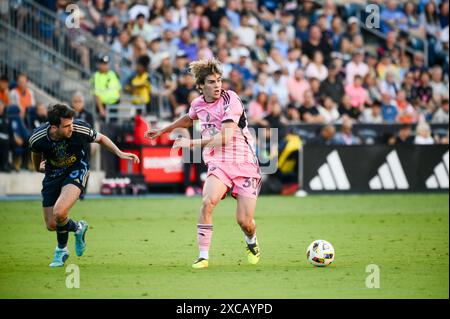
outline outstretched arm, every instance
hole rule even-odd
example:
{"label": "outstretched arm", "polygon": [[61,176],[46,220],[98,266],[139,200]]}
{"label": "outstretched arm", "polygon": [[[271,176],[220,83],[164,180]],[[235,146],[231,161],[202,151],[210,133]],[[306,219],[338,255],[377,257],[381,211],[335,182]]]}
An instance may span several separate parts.
{"label": "outstretched arm", "polygon": [[133,160],[134,163],[139,163],[140,161],[138,157],[135,154],[122,152],[107,136],[99,133],[97,133],[97,138],[96,136],[95,142],[103,146],[111,152],[120,158],[124,159]]}
{"label": "outstretched arm", "polygon": [[145,131],[144,137],[148,139],[152,139],[156,138],[161,135],[161,134],[170,132],[177,128],[187,128],[192,126],[193,122],[193,120],[188,116],[190,115],[186,114],[175,121],[166,127],[162,129],[156,130],[158,129],[151,129],[146,132]]}
{"label": "outstretched arm", "polygon": [[189,148],[206,146],[210,147],[217,146],[226,146],[231,140],[234,134],[237,124],[231,121],[229,121],[222,124],[222,128],[220,132],[209,138],[195,139],[180,138],[176,140],[173,147],[175,148],[184,147],[189,147]]}

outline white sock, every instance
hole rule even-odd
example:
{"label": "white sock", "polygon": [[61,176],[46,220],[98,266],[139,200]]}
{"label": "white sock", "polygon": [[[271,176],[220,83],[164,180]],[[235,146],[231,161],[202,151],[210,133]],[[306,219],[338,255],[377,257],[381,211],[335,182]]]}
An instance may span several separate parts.
{"label": "white sock", "polygon": [[209,252],[207,251],[200,251],[199,256],[199,258],[202,258],[207,260],[208,258],[209,260]]}
{"label": "white sock", "polygon": [[245,236],[245,240],[247,244],[256,244],[256,234],[254,234],[252,238],[251,236],[251,238],[246,235]]}

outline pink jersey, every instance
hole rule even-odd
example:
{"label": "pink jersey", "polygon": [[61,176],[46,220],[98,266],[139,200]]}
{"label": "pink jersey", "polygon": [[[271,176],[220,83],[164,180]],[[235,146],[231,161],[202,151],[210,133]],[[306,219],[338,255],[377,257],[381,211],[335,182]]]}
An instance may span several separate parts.
{"label": "pink jersey", "polygon": [[230,90],[226,91],[222,90],[220,98],[214,102],[209,103],[205,101],[203,95],[192,101],[189,111],[189,117],[194,120],[200,120],[202,138],[208,138],[220,132],[222,128],[222,123],[230,120],[237,124],[231,141],[225,147],[221,146],[210,147],[206,146],[203,151],[203,157],[206,164],[223,162],[228,163],[258,163],[254,150],[254,145],[253,138],[248,128],[247,119],[243,105],[239,97],[235,92]]}

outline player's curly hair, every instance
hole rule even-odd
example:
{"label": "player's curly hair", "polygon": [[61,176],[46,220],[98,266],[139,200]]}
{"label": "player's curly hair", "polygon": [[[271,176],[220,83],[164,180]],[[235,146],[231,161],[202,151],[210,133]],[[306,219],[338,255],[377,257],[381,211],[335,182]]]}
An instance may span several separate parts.
{"label": "player's curly hair", "polygon": [[219,60],[215,58],[211,58],[209,59],[203,59],[191,62],[189,65],[189,69],[195,80],[197,86],[204,84],[206,77],[212,74],[218,74],[222,76],[221,64]]}

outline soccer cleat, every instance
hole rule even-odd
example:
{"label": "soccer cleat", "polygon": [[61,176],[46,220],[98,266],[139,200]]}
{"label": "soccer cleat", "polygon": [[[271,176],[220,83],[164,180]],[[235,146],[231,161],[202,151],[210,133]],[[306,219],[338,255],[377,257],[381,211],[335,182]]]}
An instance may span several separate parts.
{"label": "soccer cleat", "polygon": [[76,255],[78,256],[82,256],[85,250],[86,245],[85,238],[86,231],[88,230],[88,225],[86,221],[80,220],[79,223],[79,228],[75,233],[75,245]]}
{"label": "soccer cleat", "polygon": [[199,269],[208,268],[209,262],[208,264],[208,260],[203,258],[199,258],[192,266],[192,268],[197,269]]}
{"label": "soccer cleat", "polygon": [[50,267],[60,267],[64,266],[65,261],[68,259],[69,255],[67,248],[61,249],[57,247],[55,250],[54,258],[52,262],[52,263],[49,264]]}
{"label": "soccer cleat", "polygon": [[257,240],[255,244],[247,244],[247,247],[246,247],[248,262],[253,265],[255,265],[259,262],[260,256],[260,252]]}

